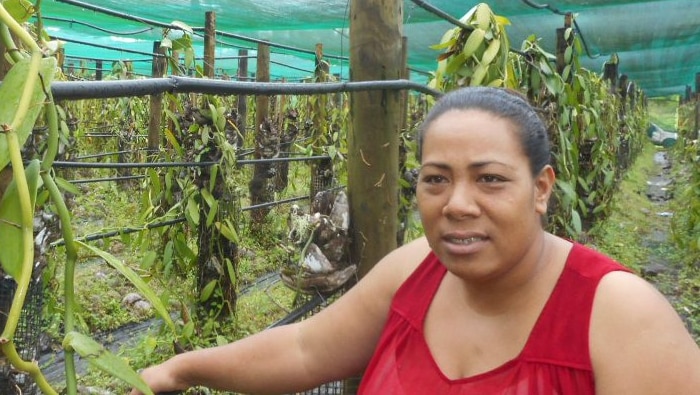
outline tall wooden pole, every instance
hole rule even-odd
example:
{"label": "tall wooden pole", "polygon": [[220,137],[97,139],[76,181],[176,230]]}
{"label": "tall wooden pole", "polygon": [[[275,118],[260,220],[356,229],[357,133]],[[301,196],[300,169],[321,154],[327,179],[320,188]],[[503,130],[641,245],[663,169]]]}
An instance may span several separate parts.
{"label": "tall wooden pole", "polygon": [[[246,121],[247,119],[247,96],[243,94],[237,96],[237,110],[238,116],[237,123],[237,127],[239,131],[241,141],[239,145],[242,146],[244,142],[247,125]],[[248,51],[245,49],[240,49],[238,53],[239,53],[238,71],[237,75],[239,81],[248,81]]]}
{"label": "tall wooden pole", "polygon": [[[265,149],[272,146],[273,140],[271,136],[269,124],[269,97],[264,95],[257,95],[256,100],[254,134],[255,132],[255,144],[254,159],[270,158],[273,155]],[[249,185],[250,200],[252,205],[255,205],[273,201],[273,192],[270,187],[270,174],[271,164],[267,163],[259,163],[254,165],[253,178]],[[263,43],[259,43],[257,51],[256,74],[256,82],[270,82],[270,45]],[[262,229],[263,221],[269,212],[269,208],[259,208],[251,212],[252,224],[256,230]]]}
{"label": "tall wooden pole", "polygon": [[693,132],[689,136],[690,139],[697,139],[700,133],[700,73],[696,73],[695,78],[695,93],[696,91],[695,99],[695,121],[694,128]]}
{"label": "tall wooden pole", "polygon": [[[161,133],[161,122],[163,111],[163,94],[150,95],[150,105],[148,135],[148,148],[150,153],[156,152],[160,149]],[[160,41],[153,42],[153,50],[154,56],[152,62],[152,78],[162,78],[167,64],[164,57],[166,49],[161,47]]]}
{"label": "tall wooden pole", "polygon": [[[401,91],[368,91],[350,93],[350,108],[351,126],[348,138],[348,193],[353,241],[351,255],[353,261],[359,263],[358,273],[361,277],[368,272],[377,261],[397,246],[396,236],[398,227],[398,160],[399,130],[401,126]],[[400,79],[403,69],[401,48],[402,44],[402,2],[378,0],[352,0],[350,10],[350,81],[389,80]]]}
{"label": "tall wooden pole", "polygon": [[215,12],[210,11],[205,13],[205,26],[204,49],[204,64],[203,71],[205,76],[209,78],[214,78],[215,74],[215,59],[216,37],[216,16]]}
{"label": "tall wooden pole", "polygon": [[[572,28],[573,16],[570,12],[565,15],[565,20],[564,27],[556,29],[556,36],[557,40],[556,49],[556,58],[557,72],[562,76],[566,66],[572,64],[572,59],[566,59],[565,54],[568,48],[572,47],[574,39],[574,34],[572,29],[568,38],[565,33]],[[566,82],[570,82],[573,78],[573,71],[571,71],[565,78]],[[573,51],[573,48],[570,49]]]}

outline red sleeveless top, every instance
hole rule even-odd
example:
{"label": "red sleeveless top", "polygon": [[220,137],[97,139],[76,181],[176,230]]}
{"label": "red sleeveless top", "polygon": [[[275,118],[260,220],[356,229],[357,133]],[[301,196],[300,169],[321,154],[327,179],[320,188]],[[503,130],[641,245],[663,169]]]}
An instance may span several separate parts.
{"label": "red sleeveless top", "polygon": [[359,392],[366,395],[419,394],[462,395],[466,394],[487,395],[583,395],[596,393],[589,351],[589,325],[593,301],[598,283],[603,276],[612,271],[629,270],[600,253],[579,244],[574,244],[561,275],[532,330],[524,347],[519,355],[495,369],[478,375],[453,380],[446,377],[433,358],[424,337],[424,319],[434,296],[446,272],[445,268],[432,252],[398,290],[393,299],[388,319],[374,354],[363,376]]}

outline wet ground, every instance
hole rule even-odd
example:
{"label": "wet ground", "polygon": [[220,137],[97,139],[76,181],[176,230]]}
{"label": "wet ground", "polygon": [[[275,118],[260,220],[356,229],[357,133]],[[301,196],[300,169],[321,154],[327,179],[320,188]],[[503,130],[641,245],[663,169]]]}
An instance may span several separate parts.
{"label": "wet ground", "polygon": [[667,273],[675,268],[673,264],[667,261],[665,257],[658,252],[669,243],[670,224],[673,213],[668,210],[668,202],[673,198],[671,188],[673,181],[671,177],[671,169],[672,165],[666,151],[660,151],[655,154],[654,161],[657,167],[657,174],[651,177],[647,182],[647,190],[646,194],[650,201],[654,203],[654,210],[648,214],[656,217],[656,225],[647,236],[644,242],[646,246],[653,252],[649,257],[649,263],[642,269],[642,273],[649,278],[663,273]]}

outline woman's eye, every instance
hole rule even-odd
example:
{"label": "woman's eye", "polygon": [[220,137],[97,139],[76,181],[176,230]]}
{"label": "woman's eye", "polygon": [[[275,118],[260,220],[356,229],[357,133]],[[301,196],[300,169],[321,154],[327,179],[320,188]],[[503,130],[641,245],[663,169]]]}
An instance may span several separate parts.
{"label": "woman's eye", "polygon": [[480,177],[480,181],[482,182],[489,183],[493,183],[505,181],[506,180],[502,177],[495,175],[487,174],[489,175],[484,175]]}
{"label": "woman's eye", "polygon": [[438,175],[427,175],[423,177],[422,176],[422,181],[426,183],[433,184],[441,183],[445,181],[446,180],[444,176]]}

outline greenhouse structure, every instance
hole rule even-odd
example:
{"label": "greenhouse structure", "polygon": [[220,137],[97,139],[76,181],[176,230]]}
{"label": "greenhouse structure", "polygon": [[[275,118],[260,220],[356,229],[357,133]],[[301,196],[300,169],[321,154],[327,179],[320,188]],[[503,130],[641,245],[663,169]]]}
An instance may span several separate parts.
{"label": "greenhouse structure", "polygon": [[[495,229],[524,243],[519,226],[531,225],[547,237],[599,250],[658,288],[697,345],[700,341],[700,1],[694,0],[133,0],[1,0],[0,9],[0,259],[0,395],[123,394],[134,388],[151,395],[142,370],[182,353],[236,342],[263,333],[281,333],[329,315],[316,315],[344,297],[387,255],[421,238],[430,239],[430,212],[422,209],[427,183],[435,203],[449,176],[420,177],[426,167],[451,172],[449,163],[421,164],[428,113],[443,96],[464,87],[490,87],[513,94],[539,127],[542,144],[531,143],[522,151],[542,149],[543,169],[523,186],[492,174],[472,177],[481,208]],[[363,378],[328,373],[300,383],[292,394],[356,394]],[[354,303],[337,327],[360,344],[356,331],[373,336],[353,314],[370,321],[379,316],[373,303]],[[479,243],[491,244],[491,236],[459,230],[440,237],[457,254],[479,256]],[[551,196],[530,202],[538,214],[516,223],[514,205],[525,200],[524,187],[540,191],[542,174],[549,174]],[[496,126],[475,145],[509,147],[512,135],[496,140],[508,120],[477,106],[475,118],[487,118]],[[513,261],[510,246],[495,254],[496,265]],[[183,395],[232,393],[194,387]],[[529,152],[512,169],[534,168]],[[490,165],[484,161],[468,165],[459,176]],[[436,247],[426,241],[426,251],[440,263]],[[451,155],[447,162],[474,154],[473,149]],[[323,345],[350,348],[342,340],[332,339]],[[328,349],[330,365],[345,358]],[[288,389],[279,383],[265,383],[264,390]],[[435,217],[450,217],[447,202]],[[542,296],[541,316],[550,301]],[[514,359],[489,373],[508,368]],[[505,197],[506,184],[516,192]]]}

